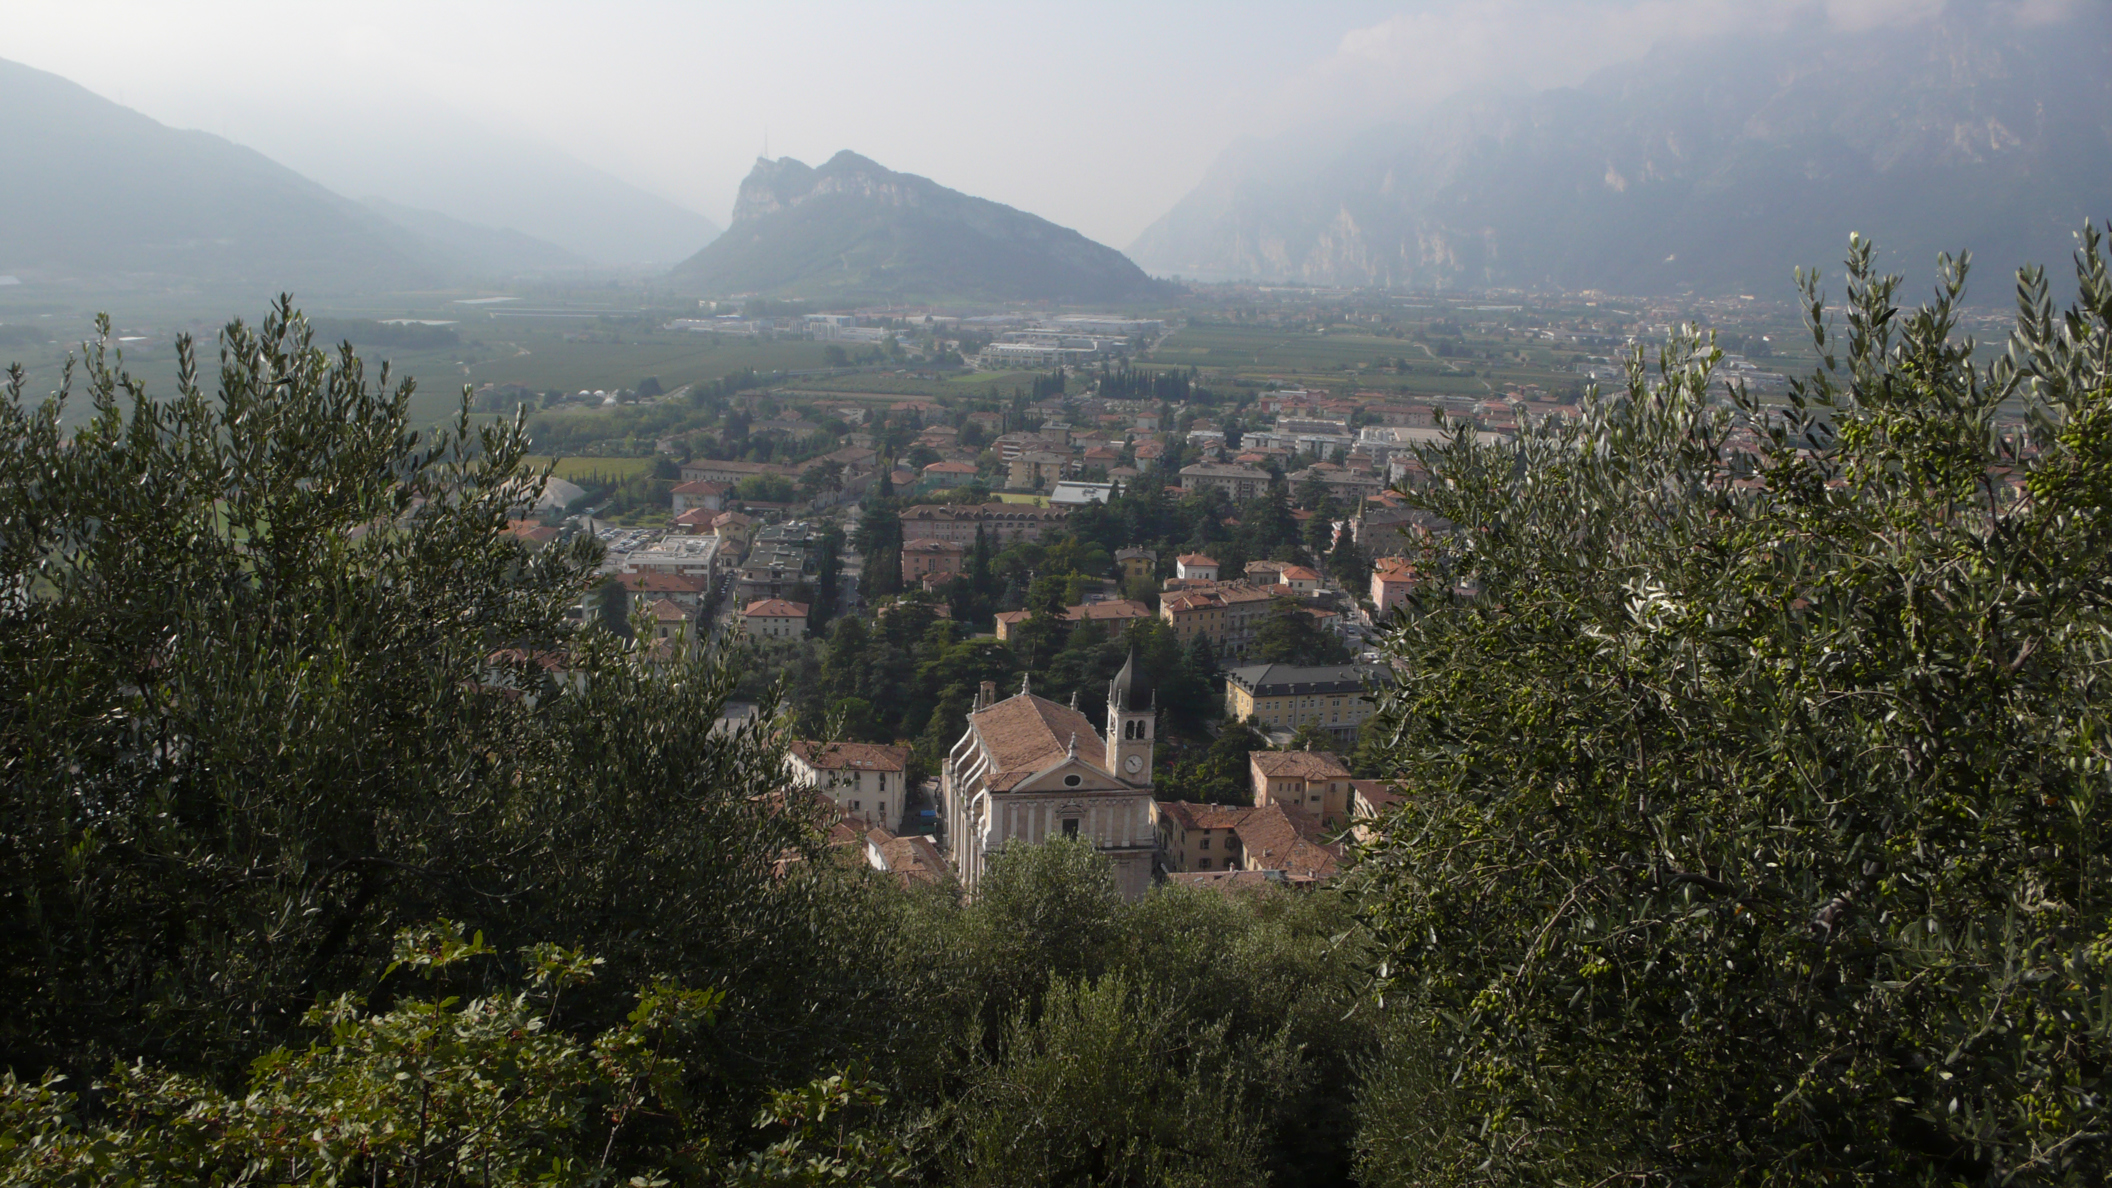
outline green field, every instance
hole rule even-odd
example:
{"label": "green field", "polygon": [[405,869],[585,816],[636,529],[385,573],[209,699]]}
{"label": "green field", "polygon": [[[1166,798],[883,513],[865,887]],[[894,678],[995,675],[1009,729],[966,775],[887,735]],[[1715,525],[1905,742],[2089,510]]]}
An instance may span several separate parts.
{"label": "green field", "polygon": [[632,388],[648,376],[657,377],[668,391],[685,384],[713,380],[750,368],[763,373],[825,367],[821,344],[807,341],[761,342],[704,334],[675,335],[658,333],[627,337],[625,342],[566,340],[562,334],[549,331],[520,331],[501,322],[474,331],[489,357],[470,364],[466,378],[475,383],[521,384],[537,391]]}

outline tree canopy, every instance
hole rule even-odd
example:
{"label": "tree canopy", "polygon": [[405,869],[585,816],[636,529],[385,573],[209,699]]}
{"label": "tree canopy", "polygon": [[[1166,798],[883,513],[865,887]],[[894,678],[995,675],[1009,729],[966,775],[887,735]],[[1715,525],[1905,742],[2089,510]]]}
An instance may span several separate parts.
{"label": "tree canopy", "polygon": [[1487,447],[1462,432],[1424,458],[1435,480],[1410,498],[1462,528],[1414,553],[1428,581],[1386,641],[1399,678],[1380,709],[1387,765],[1409,794],[1367,851],[1359,874],[1367,919],[1387,947],[1384,993],[1401,1023],[1363,1104],[1365,1169],[1371,1183],[2101,1183],[2105,1178],[2112,893],[2105,834],[2112,742],[2100,672],[2112,630],[2106,562],[2112,507],[2112,286],[2094,231],[2080,253],[2081,305],[2056,315],[2042,274],[2026,273],[2009,353],[1983,365],[1958,325],[1967,262],[1946,260],[1934,299],[1909,311],[1855,240],[1839,327],[1811,275],[1802,294],[1823,366],[1776,408],[1714,379],[1712,346],[1681,336],[1651,370],[1633,356],[1625,392],[1590,401],[1577,425],[1539,426]]}

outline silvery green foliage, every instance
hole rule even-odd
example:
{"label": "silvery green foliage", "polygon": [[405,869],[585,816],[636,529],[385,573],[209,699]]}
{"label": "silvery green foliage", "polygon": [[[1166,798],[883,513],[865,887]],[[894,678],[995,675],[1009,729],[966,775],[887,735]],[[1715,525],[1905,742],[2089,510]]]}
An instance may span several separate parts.
{"label": "silvery green foliage", "polygon": [[[52,1067],[82,1079],[143,1054],[184,1075],[223,1073],[301,1034],[303,1013],[320,998],[372,989],[397,929],[443,915],[470,922],[507,944],[594,937],[613,975],[571,1000],[574,1021],[608,1023],[628,1010],[623,994],[664,971],[701,975],[729,957],[728,935],[765,927],[775,864],[806,845],[805,825],[776,810],[781,759],[763,730],[715,738],[709,727],[735,678],[708,659],[658,665],[649,652],[567,624],[599,560],[590,538],[529,553],[504,531],[538,488],[519,420],[473,427],[467,414],[427,438],[409,427],[410,383],[370,376],[351,348],[323,351],[286,302],[256,326],[234,323],[220,336],[217,380],[204,383],[187,338],[176,393],[144,392],[103,340],[90,344],[75,393],[31,404],[15,377],[0,407],[0,792],[0,1061],[30,1080]],[[61,418],[83,394],[89,418],[69,433]]]}
{"label": "silvery green foliage", "polygon": [[2107,1173],[2112,870],[2106,850],[2108,553],[2112,484],[2112,290],[2096,231],[2083,233],[2080,304],[2055,316],[2038,273],[2020,278],[2020,313],[2007,355],[1983,364],[1957,326],[1967,262],[1945,260],[1933,300],[1904,312],[1864,241],[1851,241],[1844,326],[1834,326],[1815,276],[1802,287],[1822,366],[1774,408],[1716,381],[1708,342],[1676,334],[1654,368],[1634,357],[1625,392],[1588,398],[1583,416],[1485,447],[1463,432],[1424,458],[1436,482],[1412,498],[1461,528],[1414,558],[1429,581],[1387,640],[1400,680],[1381,707],[1386,753],[1408,790],[1356,870],[1366,920],[1386,945],[1381,985],[1396,1028],[1361,1104],[1364,1172],[1374,1183],[2102,1183]]}

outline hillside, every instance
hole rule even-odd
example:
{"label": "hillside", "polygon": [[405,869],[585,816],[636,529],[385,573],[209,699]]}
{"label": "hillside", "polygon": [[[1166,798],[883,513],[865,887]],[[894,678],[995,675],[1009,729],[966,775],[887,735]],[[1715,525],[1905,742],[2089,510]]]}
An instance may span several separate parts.
{"label": "hillside", "polygon": [[557,245],[513,229],[492,227],[458,219],[437,211],[399,204],[371,196],[363,204],[367,210],[421,239],[424,248],[467,276],[499,278],[552,271],[584,270],[591,262]]}
{"label": "hillside", "polygon": [[730,228],[673,272],[670,279],[688,290],[710,294],[761,294],[826,300],[923,298],[1107,301],[1158,296],[1168,291],[1120,253],[1031,214],[945,188],[925,178],[894,172],[846,150],[816,169],[792,159],[759,159],[740,190]]}
{"label": "hillside", "polygon": [[1606,71],[1576,89],[1463,95],[1418,116],[1367,130],[1318,150],[1308,134],[1239,146],[1130,248],[1138,260],[1162,275],[1424,288],[1594,288],[1630,292],[1784,292],[1795,264],[1837,265],[1849,230],[1875,237],[1891,265],[1925,279],[1936,252],[1971,245],[1982,267],[1980,297],[1999,299],[2007,269],[2034,260],[2061,272],[2083,218],[2112,216],[2112,43],[2099,20],[2029,31],[1989,20],[1953,19],[1819,40],[1808,35],[1701,45]]}
{"label": "hillside", "polygon": [[0,60],[0,157],[10,165],[7,185],[0,189],[0,271],[33,283],[54,281],[179,287],[263,294],[288,288],[308,295],[432,284],[448,270],[416,238],[256,152],[204,132],[174,130],[52,74]]}

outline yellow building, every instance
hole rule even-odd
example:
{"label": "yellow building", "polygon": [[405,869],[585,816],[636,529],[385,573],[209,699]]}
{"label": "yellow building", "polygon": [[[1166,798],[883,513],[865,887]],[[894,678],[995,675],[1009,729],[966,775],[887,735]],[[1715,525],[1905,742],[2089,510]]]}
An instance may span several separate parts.
{"label": "yellow building", "polygon": [[1373,686],[1384,682],[1384,669],[1349,665],[1308,667],[1272,664],[1237,667],[1226,671],[1226,715],[1234,722],[1252,718],[1265,730],[1293,732],[1310,722],[1345,740],[1353,739],[1361,725],[1373,712]]}

